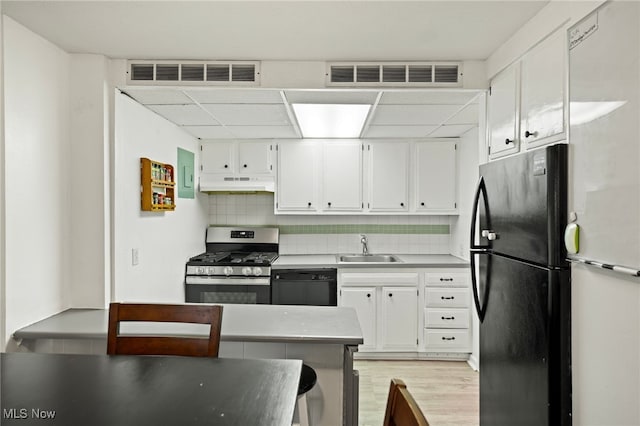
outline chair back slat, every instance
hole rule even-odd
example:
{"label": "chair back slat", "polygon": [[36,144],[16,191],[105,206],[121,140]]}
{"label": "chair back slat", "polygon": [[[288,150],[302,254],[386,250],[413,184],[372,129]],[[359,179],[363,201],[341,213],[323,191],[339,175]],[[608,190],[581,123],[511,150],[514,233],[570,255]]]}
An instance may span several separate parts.
{"label": "chair back slat", "polygon": [[[113,355],[123,354],[134,355],[167,355],[213,357],[218,356],[222,315],[222,306],[206,305],[133,304],[110,303],[109,324],[107,348],[107,353]],[[179,323],[206,324],[210,326],[209,336],[205,338],[200,338],[177,336],[136,335],[132,333],[120,334],[120,326],[121,322],[156,322]]]}
{"label": "chair back slat", "polygon": [[429,426],[428,421],[420,409],[414,398],[406,388],[406,384],[401,379],[392,379],[391,381],[384,421],[383,426]]}

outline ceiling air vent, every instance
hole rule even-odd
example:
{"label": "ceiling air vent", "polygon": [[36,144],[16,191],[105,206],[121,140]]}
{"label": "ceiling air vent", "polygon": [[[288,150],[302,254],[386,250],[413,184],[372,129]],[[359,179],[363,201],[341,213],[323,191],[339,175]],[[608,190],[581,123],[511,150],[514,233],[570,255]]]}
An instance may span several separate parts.
{"label": "ceiling air vent", "polygon": [[417,62],[349,63],[342,62],[338,63],[327,63],[326,86],[365,86],[426,87],[462,87],[462,64],[453,62]]}
{"label": "ceiling air vent", "polygon": [[170,85],[174,86],[185,85],[219,85],[242,86],[259,86],[260,63],[256,61],[163,61],[133,60],[128,62],[127,81],[128,85]]}

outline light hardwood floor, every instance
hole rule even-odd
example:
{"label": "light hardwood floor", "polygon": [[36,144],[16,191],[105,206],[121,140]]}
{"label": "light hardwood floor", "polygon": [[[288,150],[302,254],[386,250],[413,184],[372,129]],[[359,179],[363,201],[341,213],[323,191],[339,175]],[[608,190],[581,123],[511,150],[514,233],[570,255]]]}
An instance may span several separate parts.
{"label": "light hardwood floor", "polygon": [[382,426],[391,377],[402,379],[432,426],[477,426],[479,422],[478,418],[479,406],[478,373],[472,370],[466,362],[454,361],[390,361],[354,360],[354,366],[359,372],[360,385],[359,390],[359,426]]}

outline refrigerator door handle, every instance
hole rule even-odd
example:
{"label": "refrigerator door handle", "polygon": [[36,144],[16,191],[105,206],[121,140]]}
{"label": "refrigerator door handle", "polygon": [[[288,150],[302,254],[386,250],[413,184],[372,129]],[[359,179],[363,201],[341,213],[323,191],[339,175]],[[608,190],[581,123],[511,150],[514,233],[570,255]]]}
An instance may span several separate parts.
{"label": "refrigerator door handle", "polygon": [[[470,236],[470,245],[471,253],[478,252],[485,252],[488,250],[488,246],[483,246],[475,244],[475,238],[477,231],[476,227],[478,214],[478,207],[481,195],[482,195],[483,203],[488,220],[488,209],[486,189],[483,176],[481,176],[476,189],[472,208]],[[483,230],[483,237],[488,237],[484,235],[485,231]],[[486,230],[488,232],[494,232],[492,231]]]}
{"label": "refrigerator door handle", "polygon": [[[470,256],[471,278],[474,302],[474,303],[478,317],[481,323],[483,322],[485,311],[485,307],[481,306],[477,281],[475,256],[480,255],[487,254],[489,250],[487,246],[483,246],[475,244],[475,239],[477,232],[477,226],[478,208],[481,195],[483,200],[485,212],[488,220],[488,209],[486,189],[483,176],[481,176],[476,189],[473,202],[470,235]],[[488,233],[493,231],[483,230],[483,237],[488,238]]]}
{"label": "refrigerator door handle", "polygon": [[480,323],[483,322],[486,310],[486,306],[481,306],[479,294],[478,285],[476,274],[476,268],[475,255],[487,255],[484,252],[472,251],[470,256],[471,279],[473,295],[474,303],[476,310]]}

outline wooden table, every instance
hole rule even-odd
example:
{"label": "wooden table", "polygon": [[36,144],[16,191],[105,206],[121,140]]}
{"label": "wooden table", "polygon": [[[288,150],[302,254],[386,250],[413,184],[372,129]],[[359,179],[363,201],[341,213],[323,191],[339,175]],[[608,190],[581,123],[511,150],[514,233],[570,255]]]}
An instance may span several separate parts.
{"label": "wooden table", "polygon": [[149,356],[132,356],[2,353],[0,357],[1,409],[1,425],[21,424],[117,426],[132,425],[178,425],[182,426],[197,425],[291,426],[302,362],[298,360],[266,360]]}

